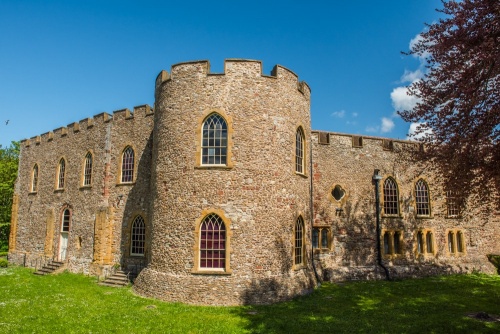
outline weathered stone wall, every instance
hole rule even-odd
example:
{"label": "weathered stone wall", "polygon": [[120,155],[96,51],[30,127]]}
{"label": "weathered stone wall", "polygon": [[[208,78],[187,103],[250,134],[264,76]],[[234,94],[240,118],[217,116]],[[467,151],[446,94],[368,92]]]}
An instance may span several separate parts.
{"label": "weathered stone wall", "polygon": [[[9,261],[37,267],[50,259],[59,259],[63,210],[70,209],[71,219],[67,254],[67,267],[70,271],[103,276],[110,273],[118,266],[129,271],[139,271],[148,264],[136,281],[135,290],[141,294],[171,301],[216,305],[273,303],[309,292],[316,283],[315,271],[325,280],[384,278],[384,270],[376,263],[378,253],[375,208],[375,189],[372,179],[375,168],[381,173],[379,196],[383,207],[383,182],[391,176],[398,184],[399,214],[392,217],[381,213],[381,230],[401,232],[402,254],[382,255],[382,262],[393,277],[474,271],[495,272],[485,255],[500,252],[500,219],[497,211],[477,198],[470,198],[460,217],[447,217],[446,198],[439,178],[424,165],[412,163],[407,157],[408,149],[417,149],[413,143],[365,136],[359,144],[352,135],[310,131],[310,88],[285,67],[276,66],[270,76],[262,75],[262,65],[259,61],[226,60],[223,74],[210,73],[208,61],[174,64],[170,74],[162,70],[156,81],[155,112],[147,105],[94,116],[22,142],[18,175],[13,203]],[[203,218],[210,213],[220,215],[227,229],[228,263],[224,269],[210,271],[199,268],[199,226]],[[228,124],[229,149],[227,167],[201,165],[201,129],[204,119],[213,112],[220,114]],[[138,214],[143,216],[146,227],[145,256],[131,256],[131,223]],[[415,181],[423,178],[430,187],[431,215],[419,218],[415,211]],[[293,265],[294,225],[299,216],[305,223],[305,260],[302,266]],[[132,182],[120,182],[122,155],[127,146],[133,147],[135,155],[134,178]],[[305,173],[295,172],[295,134],[300,126],[305,136]],[[420,230],[433,231],[434,252],[423,255],[417,252],[416,234]],[[462,231],[466,251],[450,254],[447,244],[447,231]],[[326,249],[312,249],[312,227],[327,229],[329,243]],[[84,162],[87,151],[93,154],[92,184],[83,187]],[[66,160],[65,187],[56,190],[58,164],[61,158]],[[31,189],[33,167],[37,163],[39,170],[37,191]],[[337,184],[345,194],[338,202],[332,196],[332,191]]]}
{"label": "weathered stone wall", "polygon": [[[478,211],[475,204],[469,203],[469,210],[463,212],[461,218],[448,218],[446,208],[446,197],[439,179],[428,172],[426,166],[413,163],[408,158],[408,149],[419,149],[409,142],[393,141],[393,149],[383,149],[383,138],[363,137],[362,147],[353,147],[353,135],[329,133],[329,144],[324,145],[319,143],[319,132],[312,132],[313,152],[314,210],[314,226],[330,228],[332,242],[329,250],[317,250],[315,256],[317,267],[321,269],[324,279],[332,280],[379,278],[384,277],[384,271],[377,264],[377,244],[375,198],[375,188],[372,178],[375,169],[379,169],[382,176],[379,193],[383,208],[383,183],[387,177],[392,177],[396,180],[399,190],[400,214],[396,217],[385,215],[381,209],[381,230],[402,230],[402,254],[394,256],[383,256],[383,264],[388,268],[391,275],[399,277],[454,272],[469,272],[475,270],[492,272],[493,268],[486,258],[487,253],[498,251],[498,215],[492,214],[482,218],[483,222],[479,222]],[[427,217],[417,217],[415,206],[415,182],[421,178],[428,183],[430,194],[431,215]],[[416,236],[417,230],[429,229],[434,233],[435,254],[417,255]],[[448,253],[447,232],[452,229],[459,229],[465,234],[466,252],[458,255]],[[339,201],[334,199],[331,193],[336,184],[345,189],[345,196]]]}
{"label": "weathered stone wall", "polygon": [[[226,60],[224,74],[210,74],[208,62],[183,63],[173,66],[171,76],[164,72],[160,74],[157,86],[153,158],[154,166],[152,187],[153,201],[153,227],[151,263],[136,280],[135,290],[146,295],[168,300],[200,304],[216,304],[267,303],[292,297],[313,288],[312,272],[309,263],[300,268],[293,268],[293,228],[296,220],[300,214],[305,221],[307,237],[310,229],[309,195],[310,173],[308,165],[304,176],[295,172],[295,136],[298,125],[303,127],[308,148],[310,135],[309,88],[298,80],[297,75],[278,65],[271,76],[263,76],[261,62],[255,61]],[[222,272],[198,270],[196,235],[197,224],[209,212],[216,212],[225,217],[230,237],[230,265]],[[200,166],[200,125],[211,112],[216,112],[225,117],[229,125],[229,146],[232,153],[226,167]]]}
{"label": "weathered stone wall", "polygon": [[[63,210],[70,209],[71,219],[67,253],[67,266],[71,271],[100,274],[103,266],[110,266],[125,259],[129,255],[122,246],[122,223],[126,226],[128,217],[140,207],[140,201],[132,201],[125,203],[131,194],[148,194],[150,172],[142,170],[137,184],[118,186],[115,178],[121,157],[122,145],[127,142],[133,143],[138,161],[138,167],[148,168],[150,162],[144,163],[143,154],[150,160],[150,150],[146,148],[150,143],[153,117],[149,106],[136,107],[134,115],[127,111],[115,112],[113,116],[104,113],[24,141],[21,146],[19,173],[16,186],[16,195],[18,199],[16,218],[18,223],[11,236],[15,241],[15,248],[11,246],[9,258],[14,262],[37,266],[47,260],[60,258],[60,235]],[[93,159],[91,186],[83,186],[83,172],[86,153],[91,151]],[[63,189],[56,189],[59,162],[61,158],[65,158],[65,183]],[[31,190],[33,169],[34,164],[39,166],[37,191]],[[96,229],[95,222],[100,221],[105,228]],[[95,244],[95,237],[104,239]]]}

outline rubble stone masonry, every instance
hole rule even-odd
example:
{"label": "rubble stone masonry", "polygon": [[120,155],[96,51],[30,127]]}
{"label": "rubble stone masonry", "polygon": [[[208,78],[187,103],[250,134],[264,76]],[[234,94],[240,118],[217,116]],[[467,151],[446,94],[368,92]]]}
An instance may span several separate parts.
{"label": "rubble stone masonry", "polygon": [[[311,131],[309,86],[288,69],[276,65],[270,75],[263,75],[260,61],[231,59],[225,61],[224,73],[211,73],[207,60],[173,65],[170,72],[161,71],[156,80],[154,109],[147,105],[100,114],[23,141],[21,147],[19,171],[15,190],[10,240],[9,261],[34,267],[53,259],[65,260],[67,270],[105,277],[118,267],[130,272],[140,272],[133,287],[136,293],[169,301],[210,305],[265,304],[285,300],[311,291],[320,280],[381,279],[388,273],[392,278],[435,274],[478,271],[492,273],[494,269],[485,254],[500,253],[500,223],[497,212],[472,197],[459,215],[448,215],[447,200],[438,175],[430,174],[425,164],[415,164],[406,158],[409,150],[418,148],[412,142]],[[202,130],[205,120],[215,113],[227,123],[227,162],[216,165],[203,164]],[[224,227],[225,260],[223,267],[210,269],[201,265],[201,225],[211,215],[219,218]],[[132,254],[132,223],[139,215],[145,222],[145,244],[143,254]],[[416,182],[424,182],[428,188],[430,210],[428,214],[417,214]],[[387,213],[388,198],[382,186],[389,177],[396,185],[397,212]],[[122,179],[123,154],[128,147],[134,151],[133,174],[130,179]],[[376,229],[374,170],[380,170],[380,231]],[[90,153],[92,157],[91,184],[84,184],[85,156]],[[303,159],[296,160],[296,131],[303,135]],[[64,186],[59,188],[61,159],[65,161]],[[69,233],[63,230],[64,212],[69,213]],[[296,227],[298,220],[303,222],[303,235]],[[34,187],[34,166],[39,170]],[[297,171],[296,161],[301,161],[301,171]],[[296,242],[301,234],[302,247]]]}

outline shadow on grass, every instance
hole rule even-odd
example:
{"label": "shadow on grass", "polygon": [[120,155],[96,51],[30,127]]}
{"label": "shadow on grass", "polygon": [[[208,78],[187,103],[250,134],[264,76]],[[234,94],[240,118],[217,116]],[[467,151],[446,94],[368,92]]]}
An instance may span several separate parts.
{"label": "shadow on grass", "polygon": [[485,322],[467,317],[469,313],[484,312],[494,315],[500,315],[500,277],[481,275],[458,275],[452,276],[434,277],[387,282],[377,281],[353,282],[342,284],[325,284],[310,295],[301,297],[289,302],[266,306],[254,306],[236,310],[239,315],[247,320],[246,330],[253,333],[340,333],[344,332],[403,333],[420,333],[424,332],[449,333],[498,333],[500,329],[500,322]]}

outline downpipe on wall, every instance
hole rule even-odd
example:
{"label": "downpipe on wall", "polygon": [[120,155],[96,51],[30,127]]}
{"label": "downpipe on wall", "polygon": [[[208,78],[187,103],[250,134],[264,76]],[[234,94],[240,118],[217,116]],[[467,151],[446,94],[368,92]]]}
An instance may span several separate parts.
{"label": "downpipe on wall", "polygon": [[379,181],[383,178],[380,174],[380,170],[375,168],[372,180],[375,186],[375,193],[376,215],[376,224],[377,254],[377,262],[379,266],[383,268],[386,276],[387,281],[391,279],[388,268],[384,265],[382,261],[381,246],[381,239],[380,216],[380,204],[379,185]]}
{"label": "downpipe on wall", "polygon": [[319,286],[321,286],[322,280],[320,276],[318,275],[315,264],[314,260],[314,256],[313,235],[314,214],[313,203],[313,170],[312,147],[312,142],[310,139],[309,164],[310,162],[310,196],[309,194],[310,204],[309,202],[310,207],[311,233],[310,237],[311,243],[311,261],[314,273]]}

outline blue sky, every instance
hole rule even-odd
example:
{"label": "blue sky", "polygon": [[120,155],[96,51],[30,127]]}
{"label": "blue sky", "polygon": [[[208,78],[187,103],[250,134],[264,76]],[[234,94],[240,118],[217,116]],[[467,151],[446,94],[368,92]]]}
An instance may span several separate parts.
{"label": "blue sky", "polygon": [[263,61],[264,73],[268,75],[275,64],[283,65],[298,74],[312,88],[312,129],[405,139],[410,126],[395,115],[395,106],[411,105],[402,88],[421,74],[422,63],[420,59],[401,55],[400,51],[408,50],[409,44],[425,27],[424,23],[433,23],[440,15],[434,10],[442,5],[436,0],[334,1],[223,1],[219,2],[197,1],[69,1],[18,1],[0,0],[0,143],[4,148],[13,140],[28,138],[97,114],[154,102],[154,79],[162,69],[169,71],[172,64],[193,60],[210,60],[212,72],[222,72],[224,58],[256,59]]}

